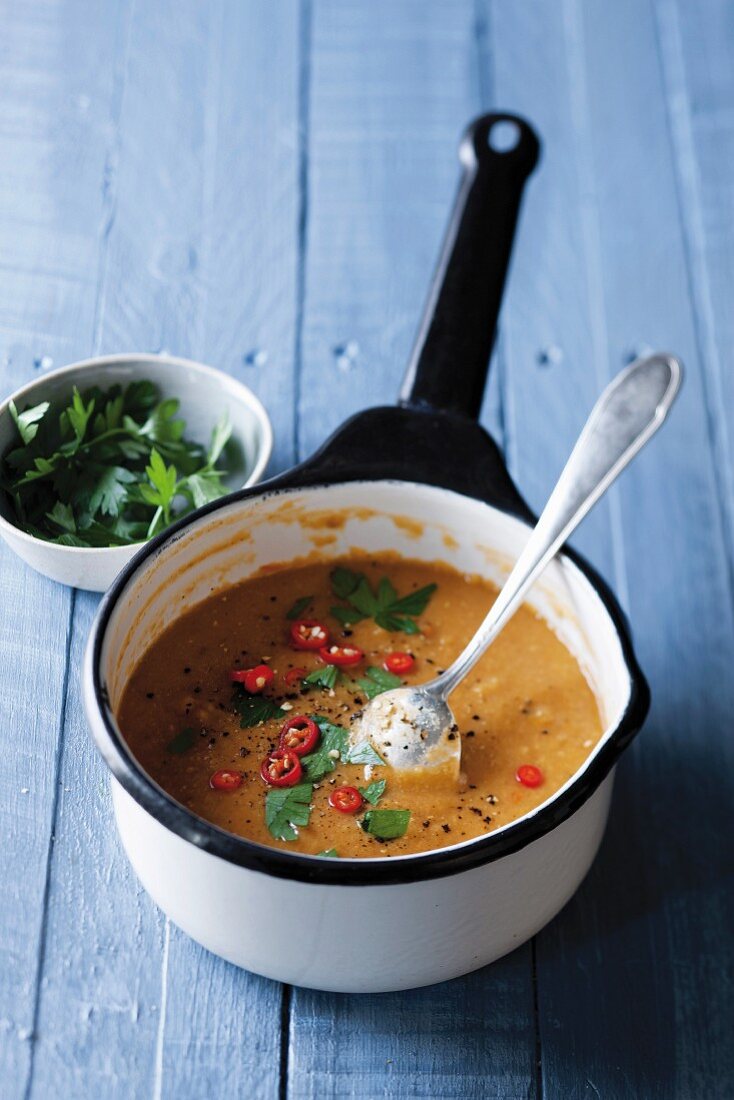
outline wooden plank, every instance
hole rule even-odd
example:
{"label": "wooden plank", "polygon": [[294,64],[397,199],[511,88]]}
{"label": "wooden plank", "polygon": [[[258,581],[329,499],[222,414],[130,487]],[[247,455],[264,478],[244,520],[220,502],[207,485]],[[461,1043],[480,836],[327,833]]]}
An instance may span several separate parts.
{"label": "wooden plank", "polygon": [[730,60],[734,35],[734,7],[725,0],[713,0],[699,7],[666,0],[658,0],[656,7],[661,59],[675,160],[676,179],[686,249],[697,342],[705,381],[710,432],[713,441],[719,496],[724,511],[730,563],[734,557],[734,360],[734,322],[730,306],[734,284],[734,73]]}
{"label": "wooden plank", "polygon": [[75,602],[58,803],[50,877],[38,1019],[30,1096],[117,1097],[151,1093],[156,1071],[156,1041],[159,1031],[163,996],[160,961],[166,932],[164,920],[140,887],[121,850],[112,821],[108,783],[103,768],[92,745],[81,706],[79,676],[85,642],[98,601],[93,594],[78,593]]}
{"label": "wooden plank", "polygon": [[333,995],[304,990],[294,990],[294,1014],[291,1025],[289,1097],[298,1100],[345,1096],[371,1098],[380,1096],[453,1100],[490,1100],[524,1100],[535,1092],[531,1047],[532,1036],[532,987],[528,977],[528,949],[521,948],[510,956],[467,977],[423,989],[380,995]]}
{"label": "wooden plank", "polygon": [[[472,4],[408,3],[391,7],[389,20],[382,6],[340,2],[315,4],[310,72],[307,251],[299,413],[299,451],[306,454],[350,413],[380,402],[393,403],[412,340],[456,185],[458,167],[455,150],[463,127],[480,109],[491,75]],[[293,990],[288,1055],[290,1097],[356,1096],[525,1097],[534,1093],[535,1065],[531,952],[529,946],[476,975],[426,990],[376,996],[340,997]],[[500,419],[495,395],[488,400],[485,416],[494,423]]]}
{"label": "wooden plank", "polygon": [[[731,1080],[731,1057],[723,1030],[726,985],[731,969],[731,892],[725,894],[728,859],[722,839],[730,833],[731,743],[728,734],[734,630],[713,458],[707,437],[706,402],[689,293],[689,280],[654,23],[651,9],[627,2],[535,6],[533,28],[545,45],[557,92],[554,100],[549,82],[522,82],[535,57],[530,19],[516,9],[498,26],[497,53],[508,62],[496,79],[541,124],[551,151],[545,177],[566,173],[560,216],[568,241],[544,258],[532,238],[517,265],[529,279],[522,307],[511,303],[508,382],[512,395],[515,470],[523,485],[537,469],[557,470],[582,417],[584,400],[603,378],[586,373],[591,358],[602,375],[616,371],[636,345],[669,347],[681,353],[688,367],[687,387],[670,425],[621,483],[606,540],[603,526],[586,535],[585,548],[610,568],[630,610],[639,650],[655,694],[652,720],[622,766],[609,835],[596,868],[563,915],[538,937],[538,991],[544,1090],[549,1095],[679,1096],[720,1095],[722,1081]],[[550,419],[543,383],[528,367],[551,324],[563,356],[552,372],[560,391]],[[692,792],[706,814],[686,814]],[[511,34],[515,53],[502,45]],[[574,308],[568,288],[580,296]]]}
{"label": "wooden plank", "polygon": [[[575,120],[570,95],[562,10],[558,5],[504,6],[484,4],[489,37],[489,53],[495,60],[494,76],[497,102],[526,116],[538,130],[543,146],[539,167],[528,185],[514,258],[515,273],[508,286],[502,325],[504,361],[502,401],[504,412],[505,454],[527,500],[537,510],[542,508],[603,378],[600,346],[595,341],[587,281],[574,276],[583,264],[584,244],[590,233],[580,177],[583,149],[574,151]],[[604,501],[573,540],[581,551],[594,551],[596,563],[608,573],[615,569],[609,503]],[[537,69],[532,61],[540,50],[548,62]]]}
{"label": "wooden plank", "polygon": [[[100,312],[100,345],[103,350],[167,348],[172,352],[197,356],[238,371],[273,401],[281,395],[278,419],[282,462],[292,456],[292,349],[295,308],[297,209],[297,69],[298,25],[289,12],[266,3],[201,5],[195,2],[137,6],[130,30],[130,69],[122,109],[112,187],[114,198]],[[272,1097],[279,1084],[281,989],[213,959],[165,921],[135,882],[115,837],[103,767],[88,740],[75,681],[67,703],[63,792],[50,882],[48,928],[33,1089],[35,1096],[218,1095],[225,1063],[227,1084],[238,1095]],[[80,596],[74,622],[72,666],[76,670],[96,600]],[[256,343],[272,352],[263,371],[242,366],[242,354]],[[269,238],[264,229],[271,220],[280,227]]]}
{"label": "wooden plank", "polygon": [[[4,165],[0,185],[0,390],[4,396],[42,370],[86,353],[93,335],[96,274],[104,210],[101,182],[109,146],[109,120],[115,100],[115,60],[120,46],[120,13],[110,8],[106,15],[71,0],[63,4],[27,4],[4,9],[0,78],[4,90],[0,107],[0,156]],[[4,764],[0,781],[0,878],[4,884],[0,908],[0,1075],[4,1097],[23,1096],[29,1078],[36,1021],[39,957],[45,930],[45,898],[58,788],[59,749],[68,666],[69,624],[72,594],[27,569],[4,545],[0,549],[0,604],[5,612],[0,623],[0,747]]]}
{"label": "wooden plank", "polygon": [[296,322],[299,307],[300,221],[301,79],[307,19],[301,6],[274,5],[266,0],[245,4],[227,0],[218,50],[210,65],[220,73],[209,110],[216,108],[217,142],[210,178],[211,195],[205,225],[206,239],[206,308],[203,314],[200,348],[207,361],[238,376],[259,395],[272,419],[275,441],[271,473],[291,465],[295,460]]}

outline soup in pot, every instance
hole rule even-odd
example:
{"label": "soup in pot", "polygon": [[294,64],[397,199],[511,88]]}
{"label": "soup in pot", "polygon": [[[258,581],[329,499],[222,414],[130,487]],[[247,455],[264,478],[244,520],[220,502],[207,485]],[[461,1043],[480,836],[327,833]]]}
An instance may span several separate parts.
{"label": "soup in pot", "polygon": [[384,857],[428,851],[480,837],[521,817],[553,795],[577,771],[603,733],[597,701],[576,660],[541,617],[524,604],[450,698],[463,758],[459,786],[433,780],[429,773],[402,773],[389,767],[371,744],[352,732],[353,720],[369,699],[393,687],[429,680],[449,665],[469,641],[498,592],[484,579],[462,574],[446,565],[380,555],[280,566],[213,595],[168,626],[144,654],[124,690],[117,716],[122,733],[142,766],[163,789],[192,812],[230,832],[278,848],[331,858]]}

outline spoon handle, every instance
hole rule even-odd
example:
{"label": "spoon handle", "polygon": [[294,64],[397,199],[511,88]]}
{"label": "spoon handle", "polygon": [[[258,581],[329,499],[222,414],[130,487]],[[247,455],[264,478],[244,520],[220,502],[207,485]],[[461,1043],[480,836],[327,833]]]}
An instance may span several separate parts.
{"label": "spoon handle", "polygon": [[637,361],[617,375],[604,391],[595,405],[539,520],[495,602],[474,637],[454,663],[427,687],[444,700],[473,666],[518,607],[532,584],[573,531],[621,472],[662,424],[679,389],[682,373],[681,363],[672,356],[659,354]]}

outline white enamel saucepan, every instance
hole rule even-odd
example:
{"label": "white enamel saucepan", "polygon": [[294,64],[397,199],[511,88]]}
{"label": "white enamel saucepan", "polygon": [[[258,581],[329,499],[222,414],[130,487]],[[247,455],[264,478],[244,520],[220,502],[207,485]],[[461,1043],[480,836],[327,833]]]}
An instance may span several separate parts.
{"label": "white enamel saucepan", "polygon": [[[123,845],[144,887],[174,922],[210,950],[250,970],[297,985],[352,992],[400,989],[441,981],[483,966],[521,944],[554,916],[578,887],[597,851],[605,827],[616,760],[644,721],[649,703],[648,688],[635,659],[624,619],[605,583],[576,554],[562,553],[550,564],[527,598],[578,658],[596,694],[604,724],[603,735],[580,770],[538,809],[484,837],[425,854],[371,859],[324,859],[269,848],[219,830],[174,801],[141,769],[122,737],[114,718],[126,681],[147,647],[170,621],[215,591],[246,578],[265,566],[319,551],[334,558],[358,547],[370,552],[390,551],[428,561],[442,560],[462,571],[503,583],[526,543],[533,518],[510,478],[495,444],[476,422],[523,187],[538,158],[538,141],[527,123],[512,116],[491,114],[471,125],[460,148],[464,174],[428,306],[398,406],[368,410],[351,419],[306,463],[259,488],[243,490],[188,517],[139,552],[104,597],[91,634],[84,667],[84,700],[92,734],[111,773],[114,809]],[[514,130],[515,145],[494,149],[494,134]],[[323,525],[327,522],[334,541],[323,549]],[[292,936],[293,914],[298,914],[299,937]]]}

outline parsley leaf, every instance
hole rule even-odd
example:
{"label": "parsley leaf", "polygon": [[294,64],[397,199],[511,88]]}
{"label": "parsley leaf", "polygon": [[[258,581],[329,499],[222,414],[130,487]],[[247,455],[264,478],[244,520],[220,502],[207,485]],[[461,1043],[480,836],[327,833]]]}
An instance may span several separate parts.
{"label": "parsley leaf", "polygon": [[326,665],[316,669],[306,676],[302,681],[303,685],[316,686],[326,689],[332,689],[339,681],[341,674],[337,666],[333,665]]}
{"label": "parsley leaf", "polygon": [[186,727],[166,745],[166,752],[173,754],[181,754],[192,748],[196,741],[197,735],[195,730],[190,727]]}
{"label": "parsley leaf", "polygon": [[349,626],[361,621],[369,616],[349,606],[334,606],[330,608],[330,613],[336,618],[345,626]]}
{"label": "parsley leaf", "polygon": [[398,676],[384,669],[374,666],[370,666],[365,671],[365,677],[358,680],[359,686],[370,700],[382,693],[400,686],[402,682]]}
{"label": "parsley leaf", "polygon": [[213,429],[210,444],[207,453],[207,464],[213,467],[219,459],[232,434],[232,427],[230,422],[228,413],[225,412]]}
{"label": "parsley leaf", "polygon": [[9,403],[9,411],[24,444],[30,444],[35,438],[39,428],[39,421],[43,418],[50,406],[48,402],[44,402],[19,414],[12,399]]}
{"label": "parsley leaf", "polygon": [[400,631],[411,635],[420,633],[419,627],[414,619],[404,616],[398,616],[393,614],[388,611],[378,613],[375,617],[377,624],[387,631],[394,632]]}
{"label": "parsley leaf", "polygon": [[389,610],[393,613],[409,615],[414,617],[418,616],[424,612],[431,597],[438,587],[436,583],[432,583],[391,602]]}
{"label": "parsley leaf", "polygon": [[181,492],[189,496],[194,507],[198,508],[222,496],[225,492],[221,484],[221,472],[213,470],[209,471],[203,471],[189,475],[179,486]]}
{"label": "parsley leaf", "polygon": [[64,532],[72,534],[76,534],[76,523],[72,507],[57,501],[54,505],[53,509],[47,514],[47,518]]}
{"label": "parsley leaf", "polygon": [[240,718],[240,727],[244,729],[258,725],[275,718],[286,718],[286,712],[273,700],[262,695],[254,696],[245,694],[241,692],[235,692],[232,703]]}
{"label": "parsley leaf", "polygon": [[362,828],[371,835],[383,840],[394,839],[403,836],[407,831],[412,811],[398,809],[394,810],[386,809],[374,809],[366,812],[361,822]]}
{"label": "parsley leaf", "polygon": [[330,574],[332,589],[337,597],[344,599],[349,597],[357,587],[360,581],[364,578],[364,574],[355,572],[347,568],[338,565]]}
{"label": "parsley leaf", "polygon": [[110,392],[101,412],[98,413],[94,421],[94,433],[99,434],[117,429],[121,423],[124,401],[122,393],[116,388]]}
{"label": "parsley leaf", "polygon": [[118,516],[127,497],[128,491],[128,486],[137,480],[136,475],[124,467],[118,466],[103,467],[92,464],[88,469],[92,476],[92,486],[87,505],[88,511],[92,515],[99,511],[110,516]]}
{"label": "parsley leaf", "polygon": [[286,613],[286,619],[291,620],[298,620],[309,605],[313,601],[313,596],[309,595],[297,599]]}
{"label": "parsley leaf", "polygon": [[[90,545],[89,541],[78,536],[74,533],[69,532],[65,532],[58,536],[54,541],[61,545],[76,547],[87,547]],[[105,543],[105,545],[109,545],[109,543]]]}
{"label": "parsley leaf", "polygon": [[315,782],[334,771],[336,766],[336,760],[328,754],[334,751],[338,753],[340,759],[345,759],[349,745],[349,734],[347,730],[330,722],[327,718],[317,715],[312,715],[312,720],[316,722],[321,732],[321,738],[317,747],[313,753],[302,757],[301,761],[309,780]]}
{"label": "parsley leaf", "polygon": [[350,604],[365,616],[372,617],[380,611],[380,605],[374,594],[366,577],[362,576],[358,584],[349,597]]}
{"label": "parsley leaf", "polygon": [[320,857],[335,858],[339,858],[337,850],[335,848],[331,848],[322,851],[316,854]]}
{"label": "parsley leaf", "polygon": [[125,391],[124,400],[124,407],[130,416],[136,416],[144,415],[156,405],[159,396],[157,388],[153,382],[145,379],[131,382]]}
{"label": "parsley leaf", "polygon": [[150,462],[145,471],[148,476],[151,485],[141,484],[140,491],[146,502],[162,509],[166,522],[170,521],[170,508],[176,493],[177,480],[175,466],[167,466],[159,453],[154,447],[150,456]]}
{"label": "parsley leaf", "polygon": [[349,748],[343,758],[346,763],[354,764],[373,765],[384,765],[384,761],[379,755],[369,742],[365,740],[360,742],[355,746]]}
{"label": "parsley leaf", "polygon": [[265,802],[265,818],[268,829],[274,838],[286,841],[295,841],[298,837],[297,826],[308,826],[311,810],[310,803],[313,792],[312,783],[308,782],[288,788],[273,788],[267,792]]}
{"label": "parsley leaf", "polygon": [[180,406],[178,399],[170,398],[162,401],[155,406],[147,420],[139,429],[139,434],[157,443],[166,443],[177,442],[182,438],[186,423],[181,419],[174,418]]}
{"label": "parsley leaf", "polygon": [[331,574],[332,586],[335,593],[348,601],[348,605],[331,607],[331,614],[346,626],[370,617],[382,628],[390,632],[401,631],[410,635],[421,632],[415,619],[424,612],[437,584],[430,584],[401,598],[388,577],[381,578],[375,592],[364,573],[356,573],[338,566]]}
{"label": "parsley leaf", "polygon": [[390,584],[391,591],[385,588],[385,598],[380,600],[380,608],[375,618],[376,622],[385,629],[391,631],[402,631],[409,634],[420,633],[415,618],[424,612],[433,593],[437,587],[436,583],[432,583],[399,599],[394,589]]}
{"label": "parsley leaf", "polygon": [[72,404],[66,408],[62,415],[66,417],[75,435],[77,444],[81,443],[86,433],[87,426],[95,407],[95,399],[91,398],[87,404],[76,387],[73,387]]}
{"label": "parsley leaf", "polygon": [[364,799],[372,805],[376,806],[384,794],[387,783],[384,779],[371,782],[368,786],[358,788]]}
{"label": "parsley leaf", "polygon": [[378,608],[381,609],[387,608],[394,604],[398,598],[396,589],[387,577],[383,577],[378,583],[377,598]]}

